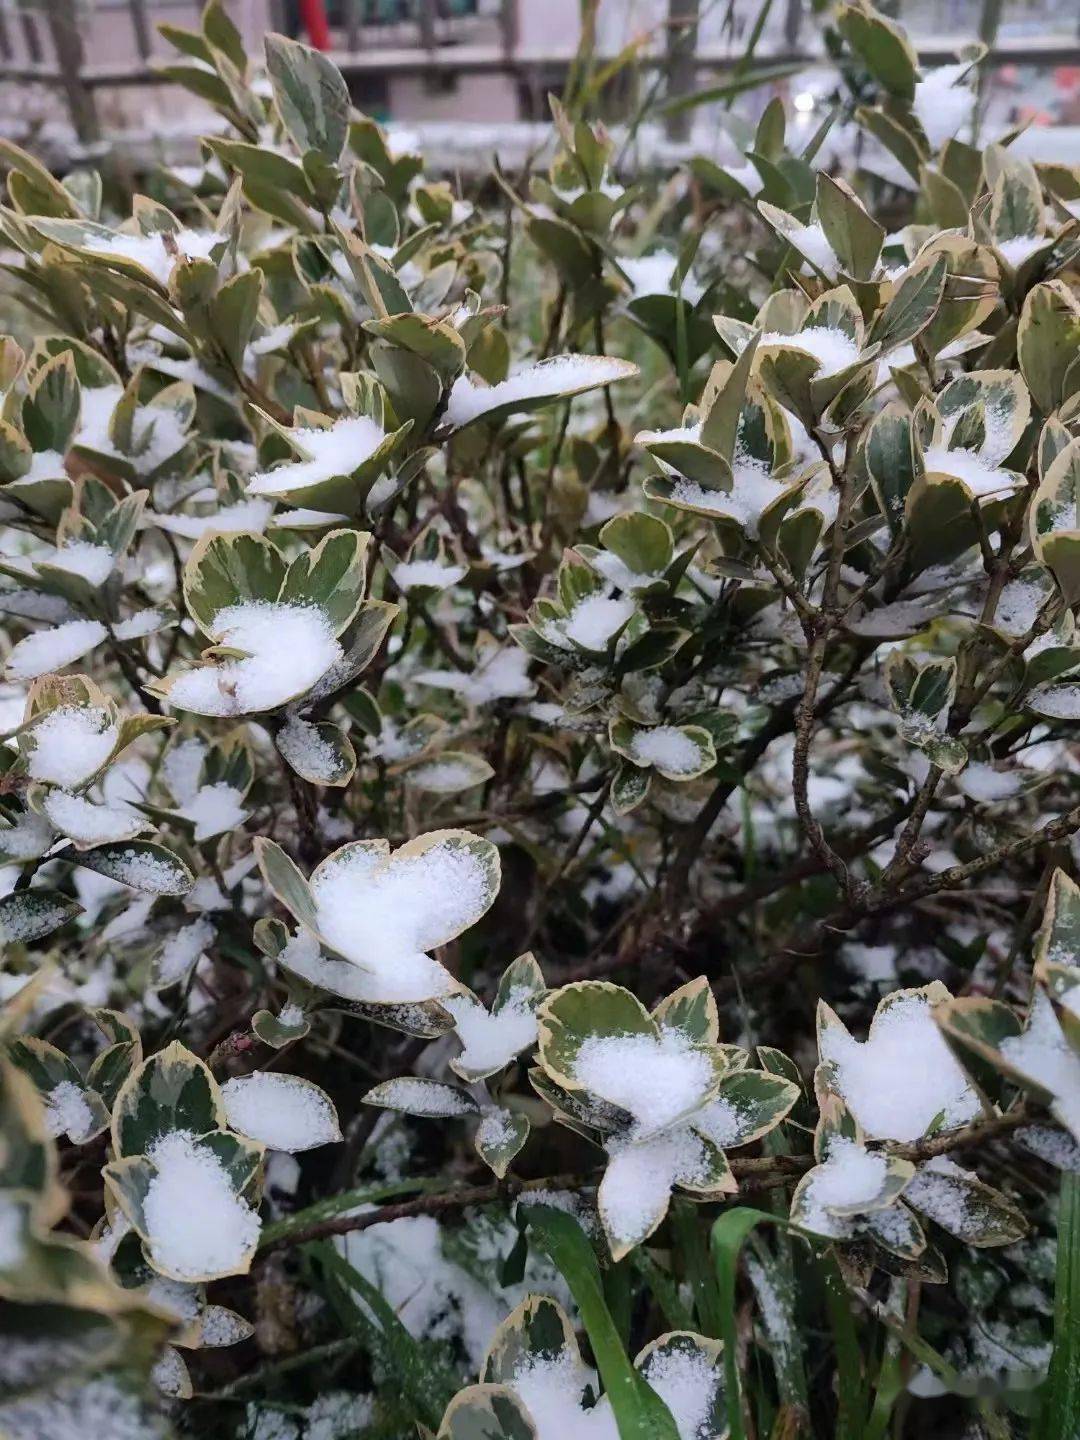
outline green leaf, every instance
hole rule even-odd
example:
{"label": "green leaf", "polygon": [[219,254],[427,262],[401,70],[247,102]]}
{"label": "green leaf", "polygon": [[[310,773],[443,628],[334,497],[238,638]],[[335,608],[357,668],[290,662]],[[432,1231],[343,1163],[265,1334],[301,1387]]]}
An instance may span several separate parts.
{"label": "green leaf", "polygon": [[252,337],[262,294],[262,272],[254,267],[245,273],[237,275],[223,285],[210,302],[208,314],[208,325],[213,341],[237,374],[243,370],[245,349]]}
{"label": "green leaf", "polygon": [[191,615],[206,634],[214,638],[213,624],[215,616],[225,608],[249,601],[276,602],[286,575],[285,564],[280,554],[270,542],[260,535],[245,533],[226,534],[210,532],[197,541],[185,566],[183,578],[183,591],[185,603]]}
{"label": "green leaf", "polygon": [[868,336],[868,343],[878,343],[885,352],[910,343],[934,318],[942,299],[947,271],[947,260],[941,255],[932,255],[913,264],[896,286],[890,299],[875,320]]}
{"label": "green leaf", "polygon": [[1040,1392],[1040,1407],[1033,1431],[1033,1440],[1054,1440],[1080,1432],[1080,1175],[1066,1171],[1061,1177],[1057,1230],[1057,1255],[1054,1312],[1054,1342],[1048,1377]]}
{"label": "green leaf", "polygon": [[252,843],[261,874],[274,895],[300,923],[313,931],[317,928],[316,909],[308,882],[296,865],[279,845],[265,837],[259,836]]}
{"label": "green leaf", "polygon": [[547,1254],[562,1274],[578,1307],[622,1440],[680,1440],[669,1410],[629,1361],[605,1301],[598,1263],[580,1224],[573,1216],[544,1205],[523,1206],[533,1241]]}
{"label": "green leaf", "polygon": [[161,1135],[180,1130],[200,1135],[222,1128],[227,1122],[219,1089],[206,1065],[179,1042],[173,1042],[162,1051],[143,1062],[122,1087],[113,1109],[112,1126],[113,1145],[118,1156],[143,1155]]}
{"label": "green leaf", "polygon": [[165,896],[180,896],[188,893],[194,887],[194,876],[181,858],[165,846],[151,841],[130,840],[102,844],[70,854],[66,857],[83,868],[106,876],[145,894]]}
{"label": "green leaf", "polygon": [[320,52],[281,35],[271,34],[265,40],[266,61],[276,106],[283,124],[301,153],[315,148],[333,163],[339,160],[347,138],[350,103],[348,89],[337,67]]}
{"label": "green leaf", "polygon": [[1068,286],[1060,280],[1033,286],[1025,298],[1017,333],[1017,352],[1021,372],[1035,402],[1044,415],[1049,416],[1068,399],[1076,386],[1080,386],[1080,375],[1074,363],[1080,349],[1080,307]]}
{"label": "green leaf", "polygon": [[43,937],[55,931],[82,912],[82,906],[57,892],[45,890],[28,890],[10,894],[0,899],[0,945],[24,944]]}
{"label": "green leaf", "polygon": [[23,404],[22,419],[27,440],[35,451],[56,451],[63,454],[67,451],[79,421],[81,390],[76,374],[74,359],[70,352],[63,352],[40,368],[32,381],[29,392]]}
{"label": "green leaf", "polygon": [[362,601],[366,577],[366,557],[371,538],[370,533],[351,530],[333,530],[324,537],[313,550],[302,552],[288,568],[279,596],[282,603],[316,605],[325,612],[336,635],[342,634],[355,617]]}
{"label": "green leaf", "polygon": [[875,272],[885,236],[885,230],[868,212],[848,185],[820,171],[817,184],[817,211],[822,228],[832,248],[841,261],[845,273],[858,280],[870,280]]}
{"label": "green leaf", "polygon": [[476,1151],[500,1181],[504,1178],[510,1165],[527,1141],[530,1131],[530,1122],[524,1114],[501,1109],[484,1112],[474,1140]]}
{"label": "green leaf", "polygon": [[837,26],[844,38],[877,80],[889,93],[907,101],[913,100],[918,72],[917,57],[903,30],[876,12],[858,5],[842,5],[836,16]]}

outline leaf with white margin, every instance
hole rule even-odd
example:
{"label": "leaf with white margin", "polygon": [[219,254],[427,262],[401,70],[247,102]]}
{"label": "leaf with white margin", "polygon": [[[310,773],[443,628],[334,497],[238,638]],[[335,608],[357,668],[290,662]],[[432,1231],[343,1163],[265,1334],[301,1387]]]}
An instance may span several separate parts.
{"label": "leaf with white margin", "polygon": [[185,895],[191,891],[195,882],[191,871],[181,858],[164,846],[150,841],[133,840],[125,842],[101,844],[91,849],[78,851],[69,857],[76,864],[106,876],[145,894],[175,896]]}
{"label": "leaf with white margin", "polygon": [[511,1163],[526,1143],[530,1132],[530,1122],[524,1114],[502,1109],[492,1109],[484,1113],[474,1139],[474,1145],[478,1153],[499,1180],[504,1178]]}
{"label": "leaf with white margin", "polygon": [[406,771],[404,776],[406,784],[415,790],[438,795],[457,794],[485,783],[494,776],[494,769],[483,757],[471,752],[448,750],[417,763]]}
{"label": "leaf with white margin", "polygon": [[250,1075],[228,1079],[220,1089],[229,1125],[233,1130],[274,1150],[296,1153],[341,1140],[341,1132],[336,1110],[330,1098],[321,1087],[299,1076],[254,1071]]}
{"label": "leaf with white margin", "polygon": [[680,1440],[722,1440],[728,1429],[727,1405],[722,1342],[688,1331],[676,1331],[663,1334],[644,1348],[634,1360],[635,1367],[667,1406],[678,1428]]}
{"label": "leaf with white margin", "polygon": [[355,771],[356,757],[350,738],[332,721],[312,723],[297,715],[289,715],[274,737],[277,749],[294,771],[309,783],[341,787],[348,785]]}
{"label": "leaf with white margin", "polygon": [[362,1097],[365,1103],[424,1118],[442,1118],[459,1117],[477,1113],[477,1103],[467,1092],[446,1083],[417,1077],[402,1077],[379,1083]]}
{"label": "leaf with white margin", "polygon": [[32,890],[13,893],[0,899],[0,944],[25,944],[48,935],[82,913],[82,906],[61,893],[46,890]]}
{"label": "leaf with white margin", "polygon": [[481,419],[489,422],[513,412],[529,411],[637,375],[640,371],[634,363],[608,356],[560,355],[549,357],[525,368],[494,386],[477,385],[466,375],[459,376],[451,390],[444,417],[447,428],[458,430]]}
{"label": "leaf with white margin", "polygon": [[511,1389],[501,1385],[482,1384],[467,1387],[454,1396],[443,1417],[436,1440],[539,1440],[539,1434],[527,1410]]}
{"label": "leaf with white margin", "polygon": [[618,1262],[649,1237],[661,1224],[667,1213],[673,1186],[679,1185],[711,1198],[736,1192],[738,1187],[720,1151],[685,1126],[678,1130],[639,1143],[611,1142],[608,1163],[598,1191],[598,1208],[613,1260]]}
{"label": "leaf with white margin", "polygon": [[501,978],[496,996],[490,1012],[468,989],[444,998],[442,1004],[453,1018],[462,1053],[450,1061],[452,1070],[470,1082],[488,1078],[504,1069],[516,1056],[536,1043],[537,1035],[536,1011],[546,991],[543,974],[532,953],[528,952],[512,962]]}
{"label": "leaf with white margin", "polygon": [[936,1223],[956,1238],[975,1247],[989,1247],[1011,1244],[1023,1238],[1029,1228],[1019,1209],[999,1192],[981,1181],[977,1175],[963,1169],[945,1156],[938,1156],[920,1165],[904,1192],[905,1203]]}
{"label": "leaf with white margin", "polygon": [[581,1357],[574,1329],[565,1311],[558,1301],[546,1295],[533,1294],[526,1297],[499,1326],[491,1340],[480,1373],[485,1382],[511,1384],[515,1375],[533,1359],[543,1358],[556,1360],[565,1355],[571,1357],[571,1362],[580,1365]]}
{"label": "leaf with white margin", "polygon": [[208,1067],[180,1042],[174,1041],[163,1050],[150,1057],[136,1069],[122,1088],[113,1107],[112,1140],[114,1150],[121,1157],[145,1154],[149,1147],[164,1134],[181,1130],[199,1134],[223,1128],[227,1119],[221,1092]]}

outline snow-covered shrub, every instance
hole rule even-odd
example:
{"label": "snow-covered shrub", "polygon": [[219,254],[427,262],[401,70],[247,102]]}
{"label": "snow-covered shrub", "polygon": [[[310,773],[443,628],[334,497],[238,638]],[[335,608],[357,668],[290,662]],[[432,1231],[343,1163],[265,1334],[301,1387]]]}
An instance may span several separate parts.
{"label": "snow-covered shrub", "polygon": [[0,1433],[13,1439],[189,1435],[249,1440],[716,1440],[723,1436],[1077,1435],[1075,1298],[1080,1219],[1080,812],[1075,727],[1080,707],[1080,167],[1034,164],[973,130],[979,50],[925,73],[900,29],[858,0],[825,21],[839,72],[831,124],[799,140],[775,98],[752,125],[731,110],[716,146],[658,174],[593,118],[605,88],[587,69],[561,103],[536,173],[458,191],[357,109],[325,56],[273,35],[261,66],[215,0],[195,32],[163,27],[180,56],[167,72],[219,111],[198,167],[156,171],[121,211],[115,178],[80,169],[60,180],[6,141],[5,272],[19,331],[0,343],[0,611],[4,614],[0,811]]}

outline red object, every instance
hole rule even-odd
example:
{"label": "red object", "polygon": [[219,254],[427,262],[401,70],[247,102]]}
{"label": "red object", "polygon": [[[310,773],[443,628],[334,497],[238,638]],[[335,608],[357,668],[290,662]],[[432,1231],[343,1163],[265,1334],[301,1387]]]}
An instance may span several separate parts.
{"label": "red object", "polygon": [[331,41],[324,0],[299,0],[300,19],[312,46],[323,51],[331,49]]}

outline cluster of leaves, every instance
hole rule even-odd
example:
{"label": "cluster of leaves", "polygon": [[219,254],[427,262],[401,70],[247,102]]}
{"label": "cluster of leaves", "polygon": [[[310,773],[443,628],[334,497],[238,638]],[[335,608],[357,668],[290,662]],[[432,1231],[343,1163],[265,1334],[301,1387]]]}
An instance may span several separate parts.
{"label": "cluster of leaves", "polygon": [[[57,178],[6,141],[5,271],[27,325],[0,345],[0,610],[7,621],[0,752],[0,1044],[0,1432],[393,1440],[419,1429],[442,1440],[916,1434],[1075,1434],[1080,1422],[1074,1289],[1080,1245],[1080,892],[1073,881],[1080,662],[1080,170],[1019,159],[1009,135],[969,144],[980,48],[926,75],[901,30],[860,1],[838,7],[827,32],[841,74],[830,121],[796,154],[777,98],[754,126],[727,116],[727,160],[696,155],[672,177],[626,179],[611,134],[586,114],[595,84],[556,101],[549,169],[459,195],[361,113],[326,56],[272,35],[260,70],[216,0],[195,32],[163,27],[182,58],[165,70],[224,119],[197,168],[162,172],[123,209],[91,170]],[[463,1287],[441,1309],[404,1292],[358,1242],[378,1228],[405,1258],[432,1226]],[[831,130],[861,133],[870,159],[845,181],[819,168]],[[753,262],[743,291],[725,278],[735,246]]]}

